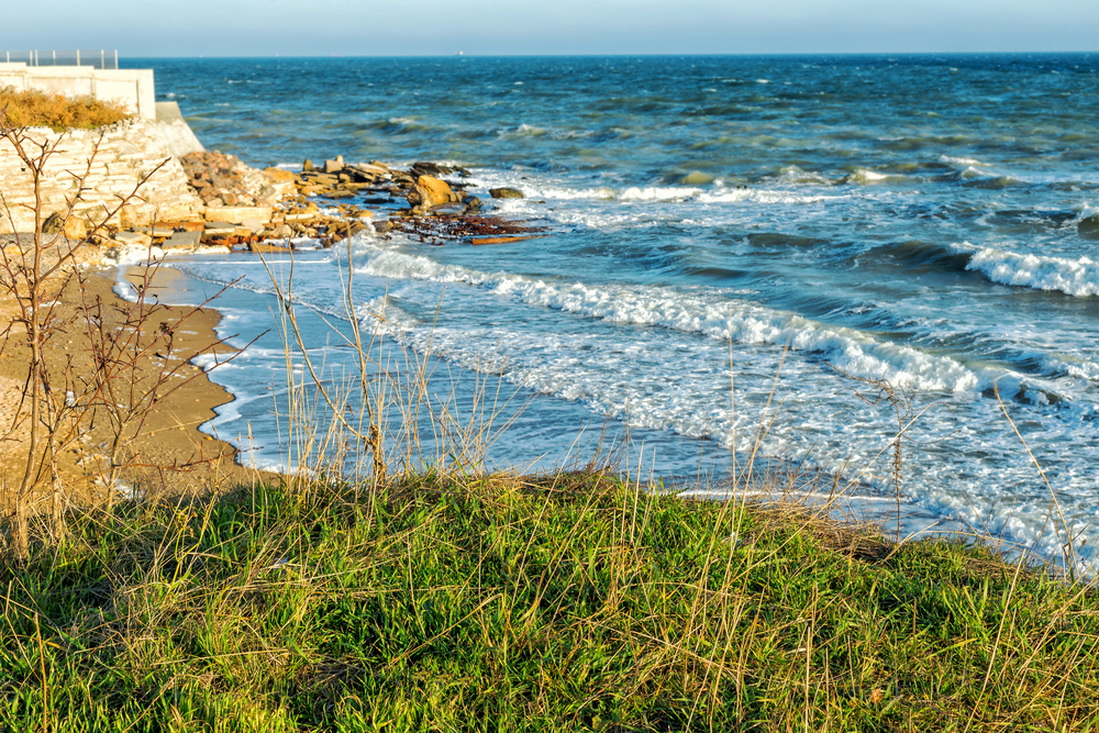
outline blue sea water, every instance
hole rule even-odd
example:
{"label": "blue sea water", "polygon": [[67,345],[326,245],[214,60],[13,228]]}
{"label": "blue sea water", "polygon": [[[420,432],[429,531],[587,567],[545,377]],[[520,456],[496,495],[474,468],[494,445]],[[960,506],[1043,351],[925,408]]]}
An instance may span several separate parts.
{"label": "blue sea water", "polygon": [[[1056,557],[1070,540],[1084,565],[1095,557],[1099,489],[1099,54],[1055,55],[501,58],[137,59],[131,65],[155,68],[159,99],[174,99],[203,143],[261,167],[343,155],[350,162],[446,161],[466,167],[474,194],[500,185],[520,188],[527,198],[495,202],[497,213],[546,227],[546,238],[493,247],[427,246],[407,238],[362,235],[348,248],[295,256],[293,279],[310,350],[330,369],[353,357],[334,331],[359,318],[394,353],[425,360],[438,399],[465,388],[465,414],[501,412],[488,463],[540,469],[593,452],[597,443],[629,433],[636,447],[627,456],[658,476],[721,479],[751,456],[844,477],[833,484],[872,503],[897,490],[892,444],[903,426],[900,490],[906,508],[954,526],[967,524]],[[275,418],[287,379],[273,280],[286,284],[290,263],[234,255],[179,260],[179,299],[230,285],[215,303],[239,344],[273,327],[237,361],[211,374],[239,397],[210,428],[238,442],[256,462],[286,465],[291,438]],[[351,272],[350,307],[341,306]]]}

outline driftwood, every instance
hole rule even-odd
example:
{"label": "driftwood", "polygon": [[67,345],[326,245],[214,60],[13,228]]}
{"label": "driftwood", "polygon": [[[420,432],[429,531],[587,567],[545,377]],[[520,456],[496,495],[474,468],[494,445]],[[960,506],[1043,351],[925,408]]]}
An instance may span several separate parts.
{"label": "driftwood", "polygon": [[476,246],[485,245],[496,245],[517,242],[549,236],[545,234],[538,234],[534,235],[494,237],[475,237],[470,240],[471,244]]}

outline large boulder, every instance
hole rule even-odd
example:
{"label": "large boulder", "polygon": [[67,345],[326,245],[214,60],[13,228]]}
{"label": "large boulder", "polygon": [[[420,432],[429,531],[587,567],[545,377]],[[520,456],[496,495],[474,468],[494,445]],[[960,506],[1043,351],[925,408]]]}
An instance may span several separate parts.
{"label": "large boulder", "polygon": [[459,197],[445,181],[429,175],[420,175],[407,195],[407,199],[412,207],[425,208],[432,208],[443,204],[460,201]]}

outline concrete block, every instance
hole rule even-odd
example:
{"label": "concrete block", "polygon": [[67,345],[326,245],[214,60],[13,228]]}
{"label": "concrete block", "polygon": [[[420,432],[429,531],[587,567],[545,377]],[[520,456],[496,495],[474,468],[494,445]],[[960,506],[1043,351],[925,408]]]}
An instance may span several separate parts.
{"label": "concrete block", "polygon": [[182,231],[173,233],[169,238],[165,240],[161,246],[164,250],[182,248],[192,248],[198,246],[201,240],[202,232],[198,231]]}

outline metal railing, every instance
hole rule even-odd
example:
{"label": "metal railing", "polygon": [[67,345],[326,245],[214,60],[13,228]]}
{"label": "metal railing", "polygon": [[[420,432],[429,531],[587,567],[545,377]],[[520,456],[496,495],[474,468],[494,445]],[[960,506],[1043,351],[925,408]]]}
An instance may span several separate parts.
{"label": "metal railing", "polygon": [[48,51],[32,50],[30,51],[0,51],[0,61],[25,63],[29,66],[91,66],[98,69],[118,69],[118,50],[70,50],[62,51],[52,50]]}

